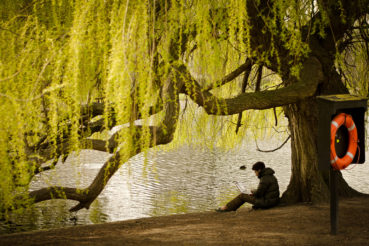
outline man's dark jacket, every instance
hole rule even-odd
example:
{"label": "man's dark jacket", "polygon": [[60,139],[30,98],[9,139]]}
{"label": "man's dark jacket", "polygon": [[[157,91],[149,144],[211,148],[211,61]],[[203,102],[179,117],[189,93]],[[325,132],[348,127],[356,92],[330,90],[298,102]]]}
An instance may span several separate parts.
{"label": "man's dark jacket", "polygon": [[278,182],[274,174],[275,173],[273,169],[269,168],[265,168],[260,171],[258,178],[260,179],[260,181],[257,189],[253,194],[255,198],[255,207],[260,208],[267,208],[275,206],[279,201],[279,187]]}

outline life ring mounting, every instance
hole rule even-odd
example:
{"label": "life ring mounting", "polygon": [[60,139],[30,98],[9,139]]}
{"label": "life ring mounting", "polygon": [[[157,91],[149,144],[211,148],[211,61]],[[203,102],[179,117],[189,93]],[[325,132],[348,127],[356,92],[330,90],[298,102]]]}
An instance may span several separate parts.
{"label": "life ring mounting", "polygon": [[[343,113],[339,113],[341,114],[336,115],[331,122],[331,143],[330,148],[331,150],[330,155],[330,159],[332,167],[337,170],[341,170],[346,168],[353,160],[356,154],[357,149],[358,145],[358,138],[357,129],[351,115]],[[349,140],[347,151],[345,156],[341,158],[338,157],[336,152],[335,145],[335,139],[337,131],[341,126],[345,126],[347,128],[349,135]]]}

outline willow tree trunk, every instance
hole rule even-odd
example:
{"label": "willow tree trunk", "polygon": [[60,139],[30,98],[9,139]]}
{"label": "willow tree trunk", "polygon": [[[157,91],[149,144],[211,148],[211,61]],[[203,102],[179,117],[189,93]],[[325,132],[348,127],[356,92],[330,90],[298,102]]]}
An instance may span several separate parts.
{"label": "willow tree trunk", "polygon": [[318,168],[317,147],[317,130],[318,114],[316,104],[313,100],[305,100],[305,101],[285,107],[285,113],[289,120],[289,124],[291,135],[291,179],[286,192],[283,195],[282,199],[286,202],[290,203],[302,201],[304,202],[315,201],[323,201],[328,199],[328,191],[327,180],[324,180],[324,175],[321,174]]}
{"label": "willow tree trunk", "polygon": [[[314,97],[284,107],[285,114],[289,121],[289,125],[291,136],[291,179],[286,191],[282,197],[282,201],[286,203],[305,202],[319,202],[328,201],[329,197],[329,172],[319,170],[318,163],[317,147],[318,135],[318,106]],[[325,80],[317,92],[317,94],[329,94],[348,93],[339,79],[338,75],[334,70],[327,73],[326,66],[323,65],[323,69],[328,76],[325,76]],[[360,195],[360,193],[351,188],[343,178],[341,173],[339,173],[338,182],[338,192],[340,196],[345,197]]]}

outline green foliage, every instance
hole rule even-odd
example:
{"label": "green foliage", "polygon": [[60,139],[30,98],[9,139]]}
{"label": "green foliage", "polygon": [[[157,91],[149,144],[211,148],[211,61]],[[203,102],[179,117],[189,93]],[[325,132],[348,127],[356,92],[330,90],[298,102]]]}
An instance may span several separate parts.
{"label": "green foliage", "polygon": [[[254,27],[250,24],[249,7],[245,0],[160,0],[154,1],[134,0],[2,0],[0,4],[0,174],[0,212],[12,208],[19,196],[26,193],[30,179],[38,165],[30,160],[30,148],[46,142],[51,143],[51,158],[58,158],[62,147],[69,152],[80,150],[83,132],[80,107],[85,104],[98,100],[105,102],[104,121],[107,129],[116,121],[116,125],[133,124],[139,114],[144,126],[138,143],[144,152],[149,148],[151,136],[148,125],[154,123],[159,126],[163,113],[151,117],[148,110],[157,102],[164,81],[169,78],[172,66],[186,64],[193,76],[204,86],[211,85],[238,67],[248,57],[267,66],[274,62],[281,66],[281,59],[289,59],[290,72],[297,76],[303,59],[311,52],[302,34],[304,27],[317,12],[318,7],[315,1],[277,0],[270,6],[258,5],[260,1],[254,1],[263,27],[258,31],[264,34],[269,41],[270,47],[252,48],[252,32]],[[181,97],[182,111],[172,147],[178,144],[197,144],[209,147],[220,146],[231,148],[244,140],[245,136],[251,139],[270,134],[275,123],[273,110],[243,112],[241,132],[235,134],[237,116],[209,116],[190,102],[184,107],[187,97]],[[217,97],[231,97],[240,93],[242,81],[242,75],[233,82],[212,91]],[[264,68],[262,90],[270,90],[284,86],[280,77]],[[118,135],[122,153],[136,148],[134,140],[135,130],[127,130]],[[321,22],[308,27],[311,33],[322,33],[328,22],[324,17]],[[254,68],[250,76],[246,92],[255,91],[256,72]],[[274,39],[282,40],[278,45],[285,47],[290,58],[280,57]],[[278,122],[283,119],[282,109],[277,107]],[[367,91],[367,82],[358,83]]]}
{"label": "green foliage", "polygon": [[[358,40],[354,39],[352,44],[344,53],[336,55],[336,61],[346,86],[352,94],[367,97],[369,96],[369,84],[368,80],[369,74],[369,39],[365,40]],[[369,36],[369,32],[365,33]]]}

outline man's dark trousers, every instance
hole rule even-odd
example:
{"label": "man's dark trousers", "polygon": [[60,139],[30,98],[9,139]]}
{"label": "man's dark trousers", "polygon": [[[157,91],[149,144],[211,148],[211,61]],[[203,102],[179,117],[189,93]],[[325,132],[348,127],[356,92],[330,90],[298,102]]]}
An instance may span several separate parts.
{"label": "man's dark trousers", "polygon": [[255,197],[254,197],[251,195],[242,193],[239,195],[228,203],[227,202],[226,208],[227,206],[227,210],[234,211],[236,210],[246,202],[251,204],[254,205],[255,203]]}

